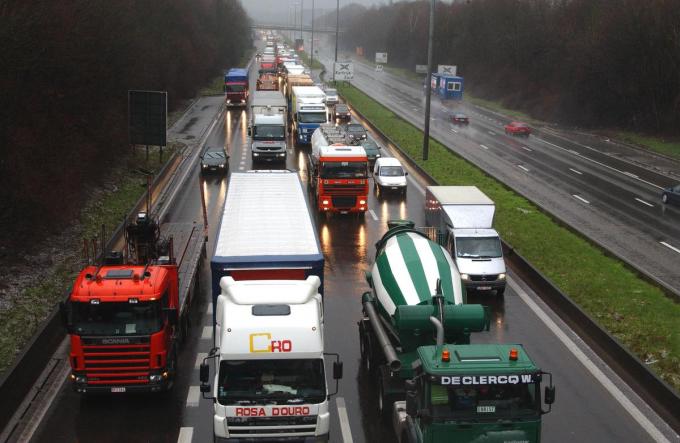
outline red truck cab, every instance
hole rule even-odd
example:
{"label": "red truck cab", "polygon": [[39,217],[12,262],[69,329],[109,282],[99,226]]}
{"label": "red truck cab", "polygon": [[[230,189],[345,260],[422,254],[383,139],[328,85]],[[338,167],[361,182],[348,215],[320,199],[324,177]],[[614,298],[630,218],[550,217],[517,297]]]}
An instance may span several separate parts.
{"label": "red truck cab", "polygon": [[171,388],[177,364],[177,349],[175,342],[178,306],[178,267],[172,263],[163,264],[146,265],[119,265],[89,266],[82,270],[78,277],[68,300],[61,308],[71,341],[70,361],[72,369],[71,379],[77,392],[113,392],[161,391]]}
{"label": "red truck cab", "polygon": [[319,212],[364,213],[368,208],[368,161],[366,153],[362,146],[335,145],[322,146],[319,151],[319,157],[313,171],[312,184],[316,191],[315,198]]}

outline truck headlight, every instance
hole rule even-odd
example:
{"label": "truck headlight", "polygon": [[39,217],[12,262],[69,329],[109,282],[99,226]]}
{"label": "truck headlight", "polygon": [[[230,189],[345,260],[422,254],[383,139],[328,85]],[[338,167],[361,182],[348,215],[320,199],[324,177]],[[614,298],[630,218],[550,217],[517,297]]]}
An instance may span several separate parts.
{"label": "truck headlight", "polygon": [[260,155],[257,153],[253,153],[254,158],[255,157],[258,157]]}
{"label": "truck headlight", "polygon": [[329,200],[323,200],[322,203],[323,205],[327,205],[329,204]]}
{"label": "truck headlight", "polygon": [[156,383],[161,382],[163,378],[161,374],[153,374],[149,375],[149,381],[152,383]]}
{"label": "truck headlight", "polygon": [[229,100],[228,98],[226,101],[227,104],[230,104],[231,102],[230,98]]}
{"label": "truck headlight", "polygon": [[219,168],[223,168],[226,166],[224,164],[220,164],[219,167]]}
{"label": "truck headlight", "polygon": [[504,280],[506,279],[506,275],[505,273],[501,273],[498,275],[498,279],[500,280]]}
{"label": "truck headlight", "polygon": [[279,153],[279,155],[278,153],[279,157],[285,157],[285,153]]}
{"label": "truck headlight", "polygon": [[82,384],[86,384],[87,382],[87,377],[83,375],[74,375],[76,376],[72,376],[72,379],[76,382],[74,383]]}
{"label": "truck headlight", "polygon": [[467,274],[460,274],[461,279],[464,280],[469,280],[469,275]]}
{"label": "truck headlight", "polygon": [[360,206],[361,205],[365,205],[366,203],[366,201],[362,199],[362,200],[359,201]]}

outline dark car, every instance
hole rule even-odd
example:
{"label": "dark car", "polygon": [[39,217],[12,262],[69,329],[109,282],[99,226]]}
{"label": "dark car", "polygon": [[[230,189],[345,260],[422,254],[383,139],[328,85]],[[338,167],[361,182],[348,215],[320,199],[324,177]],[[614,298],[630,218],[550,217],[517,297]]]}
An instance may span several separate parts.
{"label": "dark car", "polygon": [[369,164],[372,168],[375,163],[377,159],[381,157],[381,153],[380,151],[381,147],[374,141],[370,139],[365,140],[361,141],[361,145],[363,146],[367,156]]}
{"label": "dark car", "polygon": [[664,189],[662,193],[662,202],[666,204],[672,203],[680,205],[680,184]]}
{"label": "dark car", "polygon": [[462,113],[455,113],[451,115],[451,120],[453,124],[465,125],[469,124],[469,120],[468,116]]}
{"label": "dark car", "polygon": [[347,120],[347,121],[351,120],[351,112],[348,105],[340,103],[339,103],[335,105],[335,118],[339,120]]}
{"label": "dark car", "polygon": [[350,144],[356,145],[361,143],[361,141],[367,139],[367,132],[364,127],[360,124],[356,123],[350,123],[345,126],[346,141]]}
{"label": "dark car", "polygon": [[208,147],[205,152],[201,156],[201,173],[214,172],[223,174],[227,173],[229,169],[228,156],[223,147]]}
{"label": "dark car", "polygon": [[504,126],[505,134],[512,135],[522,135],[527,137],[531,134],[532,130],[526,123],[520,122],[512,122]]}

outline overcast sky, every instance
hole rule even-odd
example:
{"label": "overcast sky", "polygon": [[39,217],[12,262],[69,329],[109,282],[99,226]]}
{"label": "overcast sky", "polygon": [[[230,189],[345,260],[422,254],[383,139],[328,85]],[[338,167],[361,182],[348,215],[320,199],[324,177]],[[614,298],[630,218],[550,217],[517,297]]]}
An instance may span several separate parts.
{"label": "overcast sky", "polygon": [[[283,17],[286,21],[289,16],[289,7],[302,1],[305,11],[311,10],[312,4],[312,0],[241,0],[241,2],[251,18],[265,22],[281,21]],[[390,0],[340,0],[340,6],[341,8],[351,3],[358,3],[366,6],[382,4],[387,4]],[[315,9],[324,10],[328,10],[336,7],[336,0],[314,0]]]}

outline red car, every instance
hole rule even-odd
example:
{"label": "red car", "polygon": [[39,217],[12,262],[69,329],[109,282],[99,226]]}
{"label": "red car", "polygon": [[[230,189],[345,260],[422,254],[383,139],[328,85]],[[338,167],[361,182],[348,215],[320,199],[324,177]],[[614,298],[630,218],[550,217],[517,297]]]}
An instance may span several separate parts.
{"label": "red car", "polygon": [[504,126],[505,134],[512,135],[518,135],[529,136],[532,131],[530,127],[525,123],[521,122],[512,122]]}
{"label": "red car", "polygon": [[465,125],[469,124],[469,120],[468,116],[462,113],[456,113],[451,116],[451,120],[453,124],[464,125]]}

